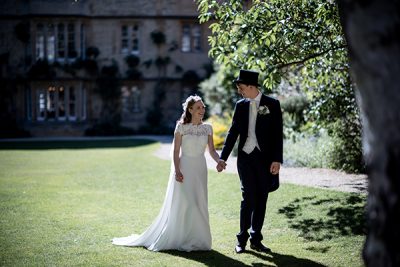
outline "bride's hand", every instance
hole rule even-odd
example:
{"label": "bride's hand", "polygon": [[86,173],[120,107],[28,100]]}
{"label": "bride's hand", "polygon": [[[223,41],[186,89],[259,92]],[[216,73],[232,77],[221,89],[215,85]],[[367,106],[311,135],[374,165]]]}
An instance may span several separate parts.
{"label": "bride's hand", "polygon": [[175,174],[175,180],[181,183],[182,183],[184,178],[182,173],[180,171],[176,171]]}

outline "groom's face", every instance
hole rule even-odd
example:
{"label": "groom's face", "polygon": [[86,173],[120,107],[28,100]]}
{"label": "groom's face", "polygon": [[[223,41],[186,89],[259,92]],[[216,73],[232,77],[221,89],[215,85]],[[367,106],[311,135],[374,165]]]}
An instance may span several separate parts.
{"label": "groom's face", "polygon": [[237,84],[236,85],[237,89],[239,94],[242,95],[243,98],[247,98],[248,96],[248,85],[242,84],[243,83],[239,83]]}

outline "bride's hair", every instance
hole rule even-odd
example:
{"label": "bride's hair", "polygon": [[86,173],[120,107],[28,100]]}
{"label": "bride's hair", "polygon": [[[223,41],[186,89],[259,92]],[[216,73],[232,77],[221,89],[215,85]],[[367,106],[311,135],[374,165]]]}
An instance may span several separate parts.
{"label": "bride's hair", "polygon": [[188,97],[182,105],[183,109],[183,112],[181,117],[179,121],[180,122],[184,124],[190,123],[192,119],[192,116],[189,110],[196,102],[201,101],[202,101],[201,97],[197,95],[192,95]]}

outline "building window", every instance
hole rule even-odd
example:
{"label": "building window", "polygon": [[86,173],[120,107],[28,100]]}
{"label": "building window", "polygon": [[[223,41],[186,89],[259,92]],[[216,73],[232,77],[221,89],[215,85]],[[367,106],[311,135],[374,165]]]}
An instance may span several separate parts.
{"label": "building window", "polygon": [[76,48],[76,33],[75,24],[71,23],[57,23],[59,24],[47,23],[49,24],[38,23],[36,26],[36,43],[35,47],[36,55],[36,60],[43,59],[47,59],[50,63],[56,60],[61,61],[68,59],[75,59],[78,55]]}
{"label": "building window", "polygon": [[69,59],[73,59],[77,57],[77,53],[75,43],[75,25],[71,23],[69,23],[67,27],[67,41],[68,57]]}
{"label": "building window", "polygon": [[133,25],[122,25],[121,28],[121,53],[126,55],[130,54],[134,54],[135,55],[139,54],[139,48],[140,43],[139,32],[139,27],[138,23]]}
{"label": "building window", "polygon": [[72,120],[76,120],[77,116],[76,107],[77,109],[76,100],[76,88],[72,86],[69,89],[69,119]]}
{"label": "building window", "polygon": [[196,24],[192,24],[186,23],[182,25],[182,39],[181,48],[182,52],[201,52],[202,47],[201,46],[201,29],[200,25]]}
{"label": "building window", "polygon": [[57,25],[58,33],[57,38],[58,36],[57,45],[57,53],[58,51],[57,57],[60,58],[65,58],[66,52],[65,54],[66,49],[65,44],[65,29],[64,24],[61,23]]}
{"label": "building window", "polygon": [[129,50],[129,46],[128,31],[128,27],[124,25],[121,30],[121,52],[124,54],[128,54]]}
{"label": "building window", "polygon": [[141,93],[138,87],[139,86],[130,86],[132,87],[127,86],[123,86],[121,89],[122,97],[123,109],[125,113],[136,113],[141,111]]}
{"label": "building window", "polygon": [[46,92],[43,90],[39,90],[38,93],[37,101],[38,105],[37,110],[37,119],[38,121],[42,121],[45,120],[46,116]]}
{"label": "building window", "polygon": [[139,112],[141,111],[140,102],[140,97],[141,93],[138,87],[136,86],[135,86],[131,88],[132,96],[131,95],[132,108],[132,112]]}
{"label": "building window", "polygon": [[87,102],[86,90],[87,89],[83,88],[81,94],[81,101],[82,107],[81,105],[82,109],[81,120],[85,120],[87,116],[86,109],[86,100]]}
{"label": "building window", "polygon": [[45,34],[44,32],[44,28],[43,24],[39,24],[37,25],[36,34],[36,59],[44,59],[45,54],[44,49],[45,48],[44,41]]}
{"label": "building window", "polygon": [[56,93],[56,89],[54,86],[50,86],[47,91],[46,100],[46,111],[47,119],[50,120],[54,120],[56,117],[56,98],[55,100]]}
{"label": "building window", "polygon": [[47,28],[47,32],[46,39],[47,39],[46,46],[47,61],[52,62],[55,60],[55,45],[56,47],[55,38],[55,28],[53,24],[49,24]]}
{"label": "building window", "polygon": [[[86,119],[86,93],[84,89],[80,90],[73,86],[55,86],[51,85],[46,89],[37,89],[36,109],[37,107],[36,117],[37,121],[76,121],[78,117],[78,105],[80,108],[81,114],[79,115],[80,119]],[[79,98],[76,96],[81,96]]]}
{"label": "building window", "polygon": [[58,94],[58,104],[57,102],[58,110],[58,120],[62,120],[62,121],[66,119],[66,109],[65,105],[66,101],[65,96],[66,95],[65,92],[66,91],[64,87],[62,86],[61,86],[57,88]]}
{"label": "building window", "polygon": [[80,44],[81,58],[86,59],[86,48],[85,39],[86,41],[85,33],[85,29],[84,24],[81,24],[80,27]]}
{"label": "building window", "polygon": [[25,88],[25,97],[26,113],[26,119],[29,121],[33,120],[32,119],[32,103],[31,88]]}

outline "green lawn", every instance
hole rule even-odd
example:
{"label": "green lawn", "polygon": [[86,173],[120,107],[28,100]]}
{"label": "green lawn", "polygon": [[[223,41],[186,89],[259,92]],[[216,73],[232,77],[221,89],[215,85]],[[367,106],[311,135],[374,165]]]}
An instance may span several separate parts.
{"label": "green lawn", "polygon": [[366,197],[362,195],[323,190],[287,184],[283,184],[279,190],[271,194],[267,208],[267,215],[263,232],[265,238],[264,243],[272,248],[272,254],[261,254],[251,251],[245,254],[236,255],[233,251],[239,220],[240,191],[237,175],[209,171],[209,207],[213,246],[212,251],[187,253],[172,251],[155,253],[142,248],[132,248],[113,246],[110,239],[143,231],[156,216],[162,204],[168,178],[170,163],[153,155],[160,144],[143,141],[115,141],[30,143],[0,143],[0,207],[1,211],[0,248],[0,266],[7,266],[213,266],[363,266],[360,253],[364,240],[363,211]]}

